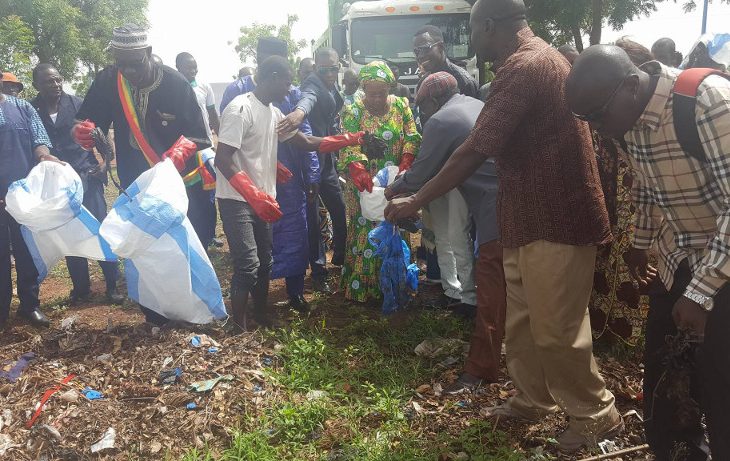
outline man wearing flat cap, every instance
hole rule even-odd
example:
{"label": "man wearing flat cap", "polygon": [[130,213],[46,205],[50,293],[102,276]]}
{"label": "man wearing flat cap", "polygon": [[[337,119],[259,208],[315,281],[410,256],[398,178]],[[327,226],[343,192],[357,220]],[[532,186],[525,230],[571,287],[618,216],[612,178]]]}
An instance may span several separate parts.
{"label": "man wearing flat cap", "polygon": [[[117,171],[122,187],[126,188],[142,173],[168,155],[171,148],[181,136],[195,143],[199,152],[211,146],[207,133],[202,113],[192,87],[182,74],[171,68],[154,62],[152,58],[152,48],[147,44],[147,30],[135,25],[126,25],[114,29],[111,50],[115,63],[105,68],[98,74],[89,90],[77,115],[77,123],[73,130],[74,140],[88,151],[95,146],[90,132],[97,126],[106,133],[113,123],[115,132],[114,141],[117,160]],[[210,199],[210,193],[203,188],[202,181],[187,187],[189,201],[188,216],[198,235],[207,235],[205,207]],[[143,307],[148,322],[162,323],[167,320]],[[197,167],[197,159],[190,158],[180,172],[184,176]],[[201,242],[204,246],[209,242]]]}

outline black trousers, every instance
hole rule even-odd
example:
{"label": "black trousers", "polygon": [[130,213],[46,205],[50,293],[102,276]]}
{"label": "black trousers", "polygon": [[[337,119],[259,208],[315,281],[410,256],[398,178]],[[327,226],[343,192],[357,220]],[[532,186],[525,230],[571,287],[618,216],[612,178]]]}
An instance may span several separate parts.
{"label": "black trousers", "polygon": [[191,223],[203,247],[206,251],[212,240],[215,236],[215,226],[217,219],[215,202],[210,191],[204,190],[200,182],[189,187],[185,187],[189,202],[187,216]]}
{"label": "black trousers", "polygon": [[[676,272],[672,289],[668,292],[660,282],[655,283],[650,294],[650,310],[647,322],[646,335],[644,390],[645,427],[647,439],[658,461],[691,460],[707,460],[704,433],[699,415],[696,419],[682,423],[677,416],[678,407],[677,400],[666,396],[666,388],[669,377],[665,371],[665,348],[667,337],[675,335],[677,330],[672,317],[673,306],[683,294],[691,279],[691,272],[684,261]],[[730,375],[730,286],[726,286],[714,297],[714,309],[708,316],[704,342],[696,347],[694,354],[696,365],[691,373],[690,386],[690,396],[699,403],[708,429],[713,460],[730,460]]]}
{"label": "black trousers", "polygon": [[0,205],[0,323],[8,319],[13,292],[12,287],[11,268],[11,242],[12,244],[12,252],[15,259],[15,267],[17,278],[17,291],[20,302],[19,311],[29,312],[39,307],[39,295],[38,272],[21,233],[20,226],[6,211],[4,201]]}
{"label": "black trousers", "polygon": [[[104,195],[104,183],[93,178],[86,178],[83,183],[84,191],[83,205],[88,209],[91,214],[101,222],[107,216],[107,206]],[[90,292],[90,286],[89,267],[87,259],[78,257],[66,257],[66,261],[70,277],[72,281],[74,294],[83,296]],[[105,279],[107,292],[116,289],[118,277],[118,262],[99,261]]]}
{"label": "black trousers", "polygon": [[[320,154],[321,175],[320,188],[319,192],[321,200],[328,211],[332,220],[333,230],[333,254],[332,263],[341,266],[344,262],[345,248],[347,235],[346,212],[345,205],[338,174],[335,167],[335,161],[332,154]],[[310,264],[312,271],[312,276],[316,278],[326,276],[326,249],[320,231],[320,220],[317,200],[313,203],[308,204],[307,211],[310,255]]]}

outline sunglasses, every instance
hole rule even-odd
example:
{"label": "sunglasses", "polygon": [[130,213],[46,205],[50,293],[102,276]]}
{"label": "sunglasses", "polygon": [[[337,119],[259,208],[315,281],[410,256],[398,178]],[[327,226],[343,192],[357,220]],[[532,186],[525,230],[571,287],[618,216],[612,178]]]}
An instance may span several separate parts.
{"label": "sunglasses", "polygon": [[609,109],[610,106],[613,101],[622,87],[626,80],[634,72],[631,69],[619,83],[606,102],[601,108],[591,113],[583,115],[574,113],[572,114],[578,119],[590,123],[597,122],[604,118]]}
{"label": "sunglasses", "polygon": [[419,46],[414,48],[413,51],[415,56],[419,56],[428,52],[434,47],[437,45],[444,43],[440,41],[439,41],[432,44]]}
{"label": "sunglasses", "polygon": [[340,69],[340,65],[336,65],[332,66],[321,66],[317,67],[317,73],[321,75],[325,75],[331,73],[338,73]]}

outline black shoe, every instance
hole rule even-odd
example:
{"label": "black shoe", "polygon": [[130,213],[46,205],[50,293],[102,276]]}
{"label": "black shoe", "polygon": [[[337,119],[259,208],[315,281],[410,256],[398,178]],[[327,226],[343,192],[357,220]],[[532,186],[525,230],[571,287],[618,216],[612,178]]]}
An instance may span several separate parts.
{"label": "black shoe", "polygon": [[313,291],[317,292],[321,292],[327,294],[332,294],[333,292],[331,288],[326,279],[322,278],[316,278],[312,280],[312,285]]}
{"label": "black shoe", "polygon": [[331,263],[333,266],[342,267],[344,264],[344,255],[335,254],[332,258]]}
{"label": "black shoe", "polygon": [[117,305],[121,305],[123,304],[125,300],[125,296],[122,295],[117,292],[116,287],[115,289],[109,290],[106,293],[106,297],[107,301],[111,304]]}
{"label": "black shoe", "polygon": [[81,294],[76,293],[72,290],[69,300],[69,305],[73,307],[73,306],[77,306],[88,302],[91,296],[90,292],[88,292]]}
{"label": "black shoe", "polygon": [[445,388],[442,392],[446,395],[458,395],[464,393],[470,393],[479,389],[483,383],[482,379],[471,375],[467,373],[463,373],[455,382]]}
{"label": "black shoe", "polygon": [[451,305],[459,304],[461,301],[457,299],[448,296],[442,293],[438,298],[430,301],[425,304],[425,307],[431,309],[447,309]]}
{"label": "black shoe", "polygon": [[213,238],[211,241],[211,245],[217,248],[222,248],[224,245],[224,243],[222,239],[218,238]]}
{"label": "black shoe", "polygon": [[294,310],[300,313],[307,313],[310,309],[310,305],[302,295],[298,295],[289,299],[289,306]]}
{"label": "black shoe", "polygon": [[46,316],[37,308],[30,311],[18,311],[17,315],[27,321],[31,324],[38,327],[44,327],[46,328],[50,326],[50,322]]}

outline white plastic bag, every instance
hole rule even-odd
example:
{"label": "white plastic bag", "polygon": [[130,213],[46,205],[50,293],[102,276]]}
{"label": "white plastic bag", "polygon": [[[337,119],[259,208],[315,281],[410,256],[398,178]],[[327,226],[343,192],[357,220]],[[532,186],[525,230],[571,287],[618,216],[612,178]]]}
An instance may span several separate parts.
{"label": "white plastic bag", "polygon": [[39,273],[39,282],[43,281],[52,267],[65,256],[75,256],[97,260],[116,261],[117,259],[106,242],[99,235],[99,222],[83,205],[83,186],[80,178],[71,166],[52,162],[42,162],[33,168],[27,177],[10,185],[6,199],[6,210],[21,226],[23,236]]}
{"label": "white plastic bag", "polygon": [[215,319],[224,319],[226,315],[219,282],[212,266],[187,216],[188,201],[183,181],[170,160],[165,160],[142,174],[115,203],[111,211],[101,226],[100,233],[109,243],[113,251],[120,257],[125,258],[125,275],[127,280],[129,297],[171,320],[179,320],[194,323],[207,323]]}
{"label": "white plastic bag", "polygon": [[399,170],[399,166],[389,166],[380,170],[373,179],[373,189],[371,193],[365,191],[360,193],[360,201],[361,211],[364,218],[376,222],[380,222],[384,220],[384,211],[388,203],[384,193],[386,187],[394,182]]}

